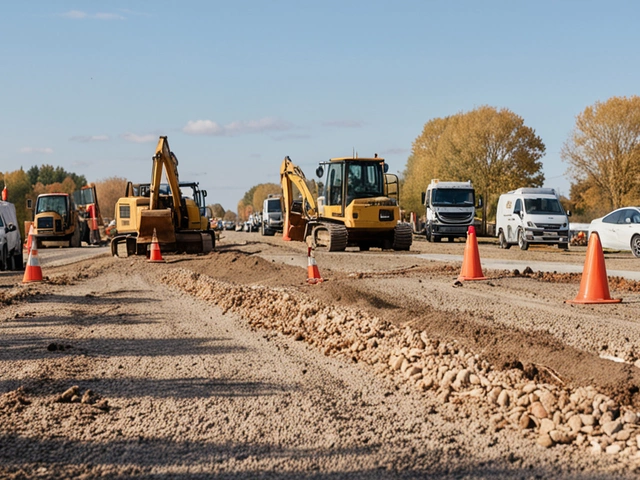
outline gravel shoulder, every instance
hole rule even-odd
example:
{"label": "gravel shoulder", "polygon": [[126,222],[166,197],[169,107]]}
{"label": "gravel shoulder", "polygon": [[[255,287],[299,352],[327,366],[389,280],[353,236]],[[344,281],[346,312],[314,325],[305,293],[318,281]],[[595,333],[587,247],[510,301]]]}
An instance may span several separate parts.
{"label": "gravel shoulder", "polygon": [[[152,265],[139,258],[115,259],[107,257],[46,269],[46,283],[21,285],[21,276],[7,272],[0,279],[0,476],[9,478],[142,477],[207,478],[636,478],[638,293],[613,291],[626,301],[613,309],[598,306],[585,308],[562,304],[576,294],[578,279],[568,277],[564,284],[492,271],[488,282],[453,284],[459,268],[385,252],[316,253],[325,283],[307,286],[305,246],[243,233],[223,234],[216,253],[204,257],[166,256],[168,264]],[[598,416],[596,423],[610,415],[621,427],[610,435],[603,425],[570,438],[549,435],[562,429],[572,415]],[[538,419],[531,407],[554,395],[554,407],[563,417]],[[557,423],[547,434],[552,444],[541,445],[543,419]],[[606,351],[629,362],[617,363],[599,357]],[[533,423],[525,428],[520,423],[525,414]],[[442,245],[462,252],[463,244]],[[554,252],[524,252],[546,257]]]}

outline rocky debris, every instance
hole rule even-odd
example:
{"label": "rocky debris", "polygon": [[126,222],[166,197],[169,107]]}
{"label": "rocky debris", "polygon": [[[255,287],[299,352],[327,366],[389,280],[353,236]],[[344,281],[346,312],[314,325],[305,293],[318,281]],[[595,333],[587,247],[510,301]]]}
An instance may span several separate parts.
{"label": "rocky debris", "polygon": [[428,331],[417,331],[409,327],[402,329],[358,309],[324,305],[299,293],[257,285],[249,286],[228,284],[184,269],[179,269],[164,275],[162,282],[217,305],[222,311],[240,314],[254,327],[275,330],[318,347],[327,355],[343,356],[351,361],[365,363],[398,382],[407,382],[422,391],[432,391],[441,402],[470,402],[484,407],[495,430],[510,428],[534,435],[541,447],[550,448],[558,444],[569,444],[620,457],[621,461],[629,460],[640,464],[640,423],[637,412],[619,404],[590,386],[570,389],[563,384],[537,383],[528,379],[522,369],[497,370],[478,354],[465,350],[458,345],[430,338]]}
{"label": "rocky debris", "polygon": [[4,413],[19,412],[23,410],[27,406],[31,404],[31,401],[27,399],[25,391],[23,387],[19,387],[18,389],[8,392],[0,396],[0,414]]}
{"label": "rocky debris", "polygon": [[80,390],[79,386],[72,386],[56,398],[55,402],[62,403],[78,403],[90,405],[100,410],[109,411],[110,407],[108,401],[102,398],[90,389],[87,389],[80,397]]}

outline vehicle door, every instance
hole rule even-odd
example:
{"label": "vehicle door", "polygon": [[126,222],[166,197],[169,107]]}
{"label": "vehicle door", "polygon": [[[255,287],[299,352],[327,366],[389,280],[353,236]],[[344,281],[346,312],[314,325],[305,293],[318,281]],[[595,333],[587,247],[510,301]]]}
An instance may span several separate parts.
{"label": "vehicle door", "polygon": [[523,203],[521,198],[517,198],[514,203],[513,210],[512,214],[507,218],[508,226],[507,224],[508,238],[508,243],[517,243],[518,239],[518,232],[520,227],[522,227],[522,219],[524,214],[523,207]]}
{"label": "vehicle door", "polygon": [[623,215],[623,210],[617,210],[604,217],[601,224],[597,229],[601,243],[603,248],[616,249],[620,248],[621,243],[618,239],[618,230],[622,225],[619,221]]}
{"label": "vehicle door", "polygon": [[626,250],[630,250],[631,240],[632,236],[637,233],[640,226],[640,214],[636,209],[628,208],[623,210],[618,222],[619,222],[617,239],[620,245],[618,248]]}

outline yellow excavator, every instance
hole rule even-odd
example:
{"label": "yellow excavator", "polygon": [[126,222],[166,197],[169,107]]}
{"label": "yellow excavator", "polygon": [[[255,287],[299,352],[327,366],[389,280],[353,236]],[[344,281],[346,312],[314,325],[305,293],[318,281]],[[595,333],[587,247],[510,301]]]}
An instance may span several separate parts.
{"label": "yellow excavator", "polygon": [[[166,136],[160,136],[153,159],[152,178],[150,184],[127,185],[126,196],[119,199],[116,205],[115,214],[117,233],[111,241],[111,253],[116,256],[142,255],[148,252],[155,231],[162,252],[208,253],[212,251],[215,245],[215,232],[211,230],[209,220],[205,214],[206,208],[204,204],[205,191],[195,190],[194,198],[189,198],[182,195],[178,173],[178,159],[170,149]],[[163,170],[169,183],[161,183]],[[122,252],[122,246],[126,246],[126,251]]]}
{"label": "yellow excavator", "polygon": [[[306,177],[300,168],[294,164],[288,156],[284,159],[280,170],[285,221],[283,240],[308,241],[313,247],[323,247],[330,251],[343,251],[348,247],[354,246],[365,252],[373,247],[397,250],[409,250],[412,243],[412,229],[410,224],[401,222],[398,201],[399,192],[397,175],[387,174],[388,166],[377,154],[372,158],[333,158],[326,162],[322,162],[316,171],[317,177],[324,178],[321,191],[316,202],[308,187]],[[298,191],[299,197],[294,191],[294,187]]]}

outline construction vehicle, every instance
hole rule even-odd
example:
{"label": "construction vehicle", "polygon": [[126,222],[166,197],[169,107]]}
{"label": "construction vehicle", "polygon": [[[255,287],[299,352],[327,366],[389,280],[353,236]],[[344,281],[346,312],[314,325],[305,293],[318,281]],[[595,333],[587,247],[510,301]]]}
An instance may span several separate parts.
{"label": "construction vehicle", "polygon": [[[280,172],[283,191],[284,226],[283,239],[288,240],[308,241],[313,247],[323,247],[330,251],[344,251],[346,247],[354,246],[365,252],[373,247],[398,250],[409,250],[412,242],[412,229],[409,224],[400,222],[400,209],[398,203],[399,190],[397,175],[387,174],[388,166],[377,154],[372,158],[333,158],[326,162],[321,162],[316,172],[317,176],[324,179],[321,194],[315,202],[301,169],[294,164],[288,156],[283,161]],[[301,198],[294,198],[294,187],[298,190]]]}
{"label": "construction vehicle", "polygon": [[[100,244],[102,235],[100,231],[104,232],[104,225],[99,206],[95,185],[91,184],[82,188],[73,193],[74,201],[78,209],[80,222],[84,222],[84,226],[81,230],[81,241],[90,244]],[[97,234],[91,235],[92,230]]]}
{"label": "construction vehicle", "polygon": [[[213,250],[215,243],[215,233],[211,230],[204,203],[206,192],[199,190],[197,183],[180,183],[178,172],[178,159],[170,149],[166,136],[161,136],[158,141],[155,154],[152,158],[153,162],[151,183],[147,184],[127,184],[125,197],[120,198],[116,204],[115,215],[117,233],[111,241],[111,253],[117,256],[144,255],[148,252],[155,233],[161,252],[207,253]],[[193,199],[182,195],[181,185],[192,187]],[[163,171],[168,183],[161,183]]]}
{"label": "construction vehicle", "polygon": [[65,193],[40,194],[36,200],[33,223],[34,241],[38,241],[38,247],[51,246],[59,246],[80,247],[86,226],[85,222],[81,217],[72,195]]}

